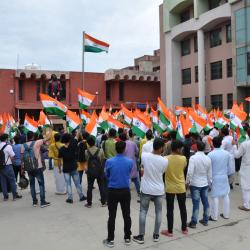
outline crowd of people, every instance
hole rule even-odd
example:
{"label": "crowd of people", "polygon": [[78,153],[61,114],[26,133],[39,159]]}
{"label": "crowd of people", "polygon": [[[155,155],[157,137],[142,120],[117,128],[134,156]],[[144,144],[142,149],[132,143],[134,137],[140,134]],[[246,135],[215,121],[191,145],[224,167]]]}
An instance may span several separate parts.
{"label": "crowd of people", "polygon": [[[38,135],[30,131],[26,134],[20,132],[11,141],[6,133],[0,136],[0,179],[4,202],[9,199],[9,191],[13,192],[13,201],[23,197],[17,192],[17,183],[28,174],[30,188],[33,206],[38,206],[37,190],[40,194],[40,207],[46,207],[50,205],[45,196],[45,188],[44,171],[46,167],[45,161],[50,161],[49,168],[54,170],[55,191],[56,195],[67,195],[66,202],[70,204],[74,202],[72,187],[72,179],[81,202],[85,201],[85,208],[92,208],[92,195],[95,181],[97,182],[100,194],[100,202],[102,207],[108,207],[109,215],[107,226],[108,230],[107,238],[102,242],[109,247],[114,247],[115,224],[118,202],[120,204],[124,221],[124,240],[126,245],[130,245],[132,240],[140,244],[144,243],[147,213],[151,201],[155,205],[155,221],[153,233],[153,241],[158,243],[160,235],[173,237],[174,215],[174,201],[177,196],[181,222],[181,230],[184,235],[188,235],[188,228],[195,229],[198,223],[206,227],[210,221],[215,222],[220,217],[226,220],[230,218],[230,190],[236,185],[241,184],[243,204],[238,208],[245,211],[250,211],[250,128],[246,125],[247,140],[239,145],[230,133],[230,128],[226,126],[219,130],[214,128],[209,131],[204,131],[200,134],[188,134],[183,141],[177,139],[177,131],[172,131],[156,137],[152,130],[148,130],[143,140],[136,137],[132,130],[119,129],[118,131],[112,128],[107,132],[103,131],[95,138],[81,128],[71,133],[66,133],[63,129],[58,132],[48,128]],[[140,205],[138,234],[132,237],[130,209],[131,195],[130,188],[132,183],[135,187]],[[162,203],[166,199],[167,215],[167,229],[160,230],[162,219]],[[186,204],[186,196],[191,197],[193,206],[191,218],[188,223]],[[83,176],[85,172],[87,177],[87,188],[86,193],[83,187]],[[203,206],[203,217],[199,220],[199,212],[200,200]],[[219,203],[221,199],[223,203],[223,212],[220,214]]]}

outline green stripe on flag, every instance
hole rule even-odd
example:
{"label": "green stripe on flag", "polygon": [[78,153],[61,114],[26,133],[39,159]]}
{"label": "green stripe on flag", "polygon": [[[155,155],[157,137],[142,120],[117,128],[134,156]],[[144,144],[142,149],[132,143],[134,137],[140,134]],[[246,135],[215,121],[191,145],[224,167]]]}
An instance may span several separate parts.
{"label": "green stripe on flag", "polygon": [[101,49],[93,46],[85,45],[85,52],[99,53],[103,51],[105,51]]}
{"label": "green stripe on flag", "polygon": [[51,107],[46,107],[48,108],[44,108],[44,111],[49,114],[53,115],[57,115],[61,117],[64,117],[65,116],[65,112],[57,108]]}
{"label": "green stripe on flag", "polygon": [[132,130],[134,134],[143,139],[145,137],[145,133],[137,127],[136,126],[132,126]]}

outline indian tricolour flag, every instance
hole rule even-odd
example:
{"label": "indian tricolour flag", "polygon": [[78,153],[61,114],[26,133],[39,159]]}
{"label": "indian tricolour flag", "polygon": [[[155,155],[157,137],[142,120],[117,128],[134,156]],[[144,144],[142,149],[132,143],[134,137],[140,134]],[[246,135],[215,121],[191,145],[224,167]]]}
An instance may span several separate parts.
{"label": "indian tricolour flag", "polygon": [[0,128],[3,124],[3,118],[1,114],[0,115]]}
{"label": "indian tricolour flag", "polygon": [[100,127],[105,130],[108,130],[109,128],[108,122],[109,114],[110,113],[106,112],[106,108],[104,105],[98,119],[98,123],[99,127]]}
{"label": "indian tricolour flag", "polygon": [[24,123],[24,130],[26,134],[29,130],[30,131],[34,133],[36,133],[38,130],[38,121],[37,123],[34,119],[30,118],[26,113]]}
{"label": "indian tricolour flag", "polygon": [[38,123],[39,126],[45,127],[49,127],[51,125],[49,120],[48,118],[42,110],[40,112]]}
{"label": "indian tricolour flag", "polygon": [[92,114],[92,115],[89,122],[85,128],[86,132],[87,132],[91,135],[95,137],[97,136],[97,121],[98,117],[95,112],[95,110]]}
{"label": "indian tricolour flag", "polygon": [[234,130],[238,127],[240,127],[243,121],[246,119],[247,115],[244,111],[243,112],[237,104],[234,104],[231,110],[230,115],[230,128]]}
{"label": "indian tricolour flag", "polygon": [[91,115],[92,114],[90,114],[86,111],[85,110],[81,110],[80,117],[83,123],[84,124],[88,124],[89,120],[90,122]]}
{"label": "indian tricolour flag", "polygon": [[69,132],[71,132],[76,129],[78,128],[78,127],[82,122],[80,118],[75,112],[68,110],[67,110],[66,114],[66,118],[67,126],[69,130]]}
{"label": "indian tricolour flag", "polygon": [[78,100],[80,109],[87,109],[92,103],[95,97],[95,95],[93,95],[85,91],[78,88],[77,90],[78,94]]}
{"label": "indian tricolour flag", "polygon": [[85,33],[84,34],[84,51],[86,52],[99,53],[104,51],[108,53],[109,47],[110,45],[107,43],[99,40]]}
{"label": "indian tricolour flag", "polygon": [[124,120],[128,125],[131,125],[133,118],[133,113],[126,108],[122,103],[121,105],[121,113],[123,114]]}
{"label": "indian tricolour flag", "polygon": [[124,128],[124,125],[117,120],[116,120],[110,116],[109,115],[108,122],[109,127],[115,129],[117,132],[119,128]]}
{"label": "indian tricolour flag", "polygon": [[59,117],[64,117],[67,110],[67,108],[64,104],[49,96],[45,94],[41,94],[40,92],[40,98],[44,108],[45,112],[49,114],[56,115],[61,116]]}
{"label": "indian tricolour flag", "polygon": [[144,138],[146,133],[150,128],[151,127],[150,125],[150,121],[149,121],[140,115],[139,114],[136,116],[134,116],[132,124],[132,129],[134,134],[141,138]]}

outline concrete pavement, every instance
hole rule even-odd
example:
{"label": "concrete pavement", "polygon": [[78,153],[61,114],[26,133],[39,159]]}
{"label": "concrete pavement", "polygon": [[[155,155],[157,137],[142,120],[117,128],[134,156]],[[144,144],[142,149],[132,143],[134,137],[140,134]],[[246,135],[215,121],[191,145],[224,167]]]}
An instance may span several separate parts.
{"label": "concrete pavement", "polygon": [[[74,187],[74,204],[69,204],[65,203],[66,196],[61,196],[55,195],[54,179],[53,172],[46,170],[45,178],[46,186],[46,194],[47,200],[51,202],[51,206],[46,208],[32,207],[32,200],[28,189],[20,192],[23,196],[23,199],[15,202],[11,200],[4,202],[0,196],[0,250],[12,250],[16,249],[21,250],[57,250],[108,249],[101,243],[107,234],[106,225],[108,214],[107,208],[102,208],[99,199],[98,187],[93,192],[93,207],[90,209],[84,207],[84,203],[80,203]],[[196,250],[219,249],[233,250],[240,249],[250,249],[250,212],[241,211],[237,208],[241,203],[241,195],[240,188],[236,186],[231,193],[231,217],[228,221],[221,218],[216,222],[210,222],[208,228],[198,224],[196,229],[189,229],[189,236],[182,235],[180,225],[180,217],[177,202],[175,204],[174,238],[160,237],[159,243],[153,243],[152,238],[154,223],[154,207],[151,203],[147,218],[146,227],[145,244],[142,245],[132,242],[131,246],[125,246],[123,242],[123,222],[120,207],[118,210],[116,222],[115,249],[172,249],[176,250],[189,249]],[[134,235],[138,235],[139,207],[136,193],[132,184],[132,201],[131,205],[132,231]],[[165,229],[167,224],[166,217],[166,204],[164,200],[163,207],[163,219],[161,229]],[[187,199],[188,221],[190,220],[192,206],[191,199]],[[86,192],[86,176],[84,176],[84,187]],[[202,211],[200,211],[200,216],[202,215]]]}

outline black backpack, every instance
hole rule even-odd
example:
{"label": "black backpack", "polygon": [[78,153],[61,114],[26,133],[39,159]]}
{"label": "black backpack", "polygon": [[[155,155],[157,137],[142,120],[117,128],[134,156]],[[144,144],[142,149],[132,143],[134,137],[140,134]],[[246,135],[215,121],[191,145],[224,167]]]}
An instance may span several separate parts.
{"label": "black backpack", "polygon": [[35,143],[34,141],[28,146],[27,144],[23,144],[25,150],[24,151],[23,162],[24,160],[24,170],[28,172],[30,172],[34,171],[38,169],[38,161],[35,156],[33,149]]}
{"label": "black backpack", "polygon": [[93,156],[89,150],[87,150],[88,156],[88,166],[87,175],[92,176],[90,177],[96,178],[101,176],[103,171],[102,170],[102,165],[100,160],[98,156],[100,151],[98,148],[94,155]]}
{"label": "black backpack", "polygon": [[0,151],[0,170],[3,169],[5,168],[3,167],[5,167],[8,160],[8,158],[6,162],[4,150],[7,146],[7,145],[8,144],[4,145]]}

